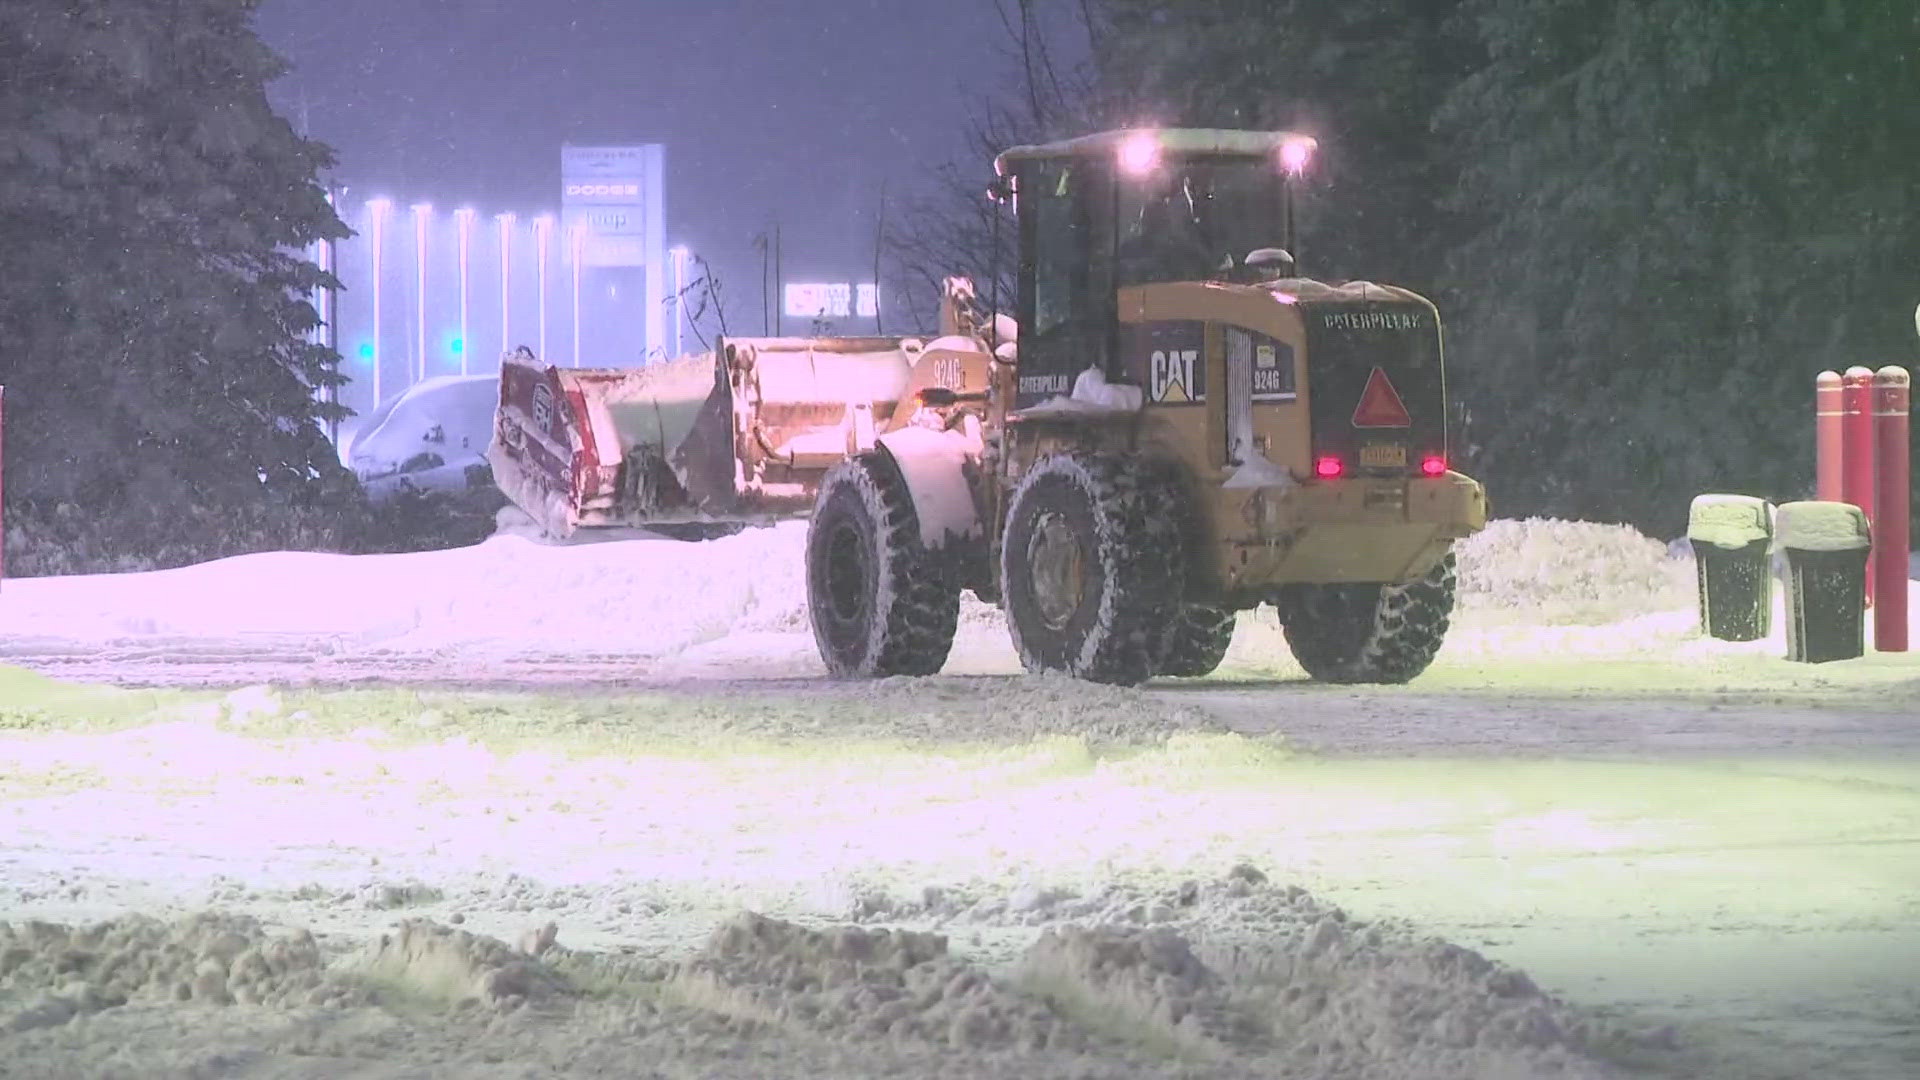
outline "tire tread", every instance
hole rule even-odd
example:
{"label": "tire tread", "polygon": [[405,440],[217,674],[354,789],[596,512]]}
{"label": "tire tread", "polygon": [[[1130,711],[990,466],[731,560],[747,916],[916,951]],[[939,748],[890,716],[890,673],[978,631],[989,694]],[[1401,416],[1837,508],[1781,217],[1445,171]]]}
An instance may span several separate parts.
{"label": "tire tread", "polygon": [[[836,656],[814,615],[815,642],[831,673],[849,677],[922,676],[939,673],[948,658],[957,628],[960,588],[937,553],[928,551],[921,540],[918,518],[908,488],[895,463],[882,451],[868,451],[838,463],[821,482],[809,538],[809,568],[821,510],[839,488],[851,486],[874,523],[879,582],[873,602],[874,625],[870,626],[867,647],[854,657]],[[810,617],[820,602],[810,569],[808,595]]]}
{"label": "tire tread", "polygon": [[1406,683],[1425,671],[1439,651],[1450,625],[1456,590],[1455,559],[1450,551],[1421,577],[1410,582],[1388,585],[1352,584],[1287,586],[1276,599],[1285,637],[1297,660],[1315,680],[1333,683]]}

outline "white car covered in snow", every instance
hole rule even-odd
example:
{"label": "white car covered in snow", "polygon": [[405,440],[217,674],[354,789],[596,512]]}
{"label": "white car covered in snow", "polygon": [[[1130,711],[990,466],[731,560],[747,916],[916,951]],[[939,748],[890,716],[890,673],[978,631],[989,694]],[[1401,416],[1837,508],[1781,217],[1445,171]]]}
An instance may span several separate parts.
{"label": "white car covered in snow", "polygon": [[354,471],[372,500],[381,501],[404,491],[462,491],[487,481],[487,450],[492,434],[498,395],[498,376],[441,376],[424,380],[379,405],[345,444],[345,464]]}

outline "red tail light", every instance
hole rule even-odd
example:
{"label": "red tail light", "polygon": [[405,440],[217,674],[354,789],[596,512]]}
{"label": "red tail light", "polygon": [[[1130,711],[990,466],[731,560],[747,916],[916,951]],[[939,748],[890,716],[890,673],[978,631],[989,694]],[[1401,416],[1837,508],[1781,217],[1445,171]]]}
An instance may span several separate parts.
{"label": "red tail light", "polygon": [[1344,472],[1344,464],[1341,458],[1334,456],[1323,456],[1316,459],[1314,469],[1316,477],[1323,479],[1333,479],[1341,477]]}
{"label": "red tail light", "polygon": [[1448,463],[1444,456],[1436,455],[1429,455],[1422,458],[1421,469],[1422,474],[1428,477],[1438,477],[1444,475],[1448,469]]}

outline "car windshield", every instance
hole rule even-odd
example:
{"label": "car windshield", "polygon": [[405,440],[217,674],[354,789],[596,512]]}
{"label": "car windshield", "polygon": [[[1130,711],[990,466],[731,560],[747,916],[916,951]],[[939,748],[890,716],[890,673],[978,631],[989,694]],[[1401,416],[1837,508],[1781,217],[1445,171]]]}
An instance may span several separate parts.
{"label": "car windshield", "polygon": [[1253,249],[1282,246],[1281,180],[1273,164],[1265,160],[1180,161],[1144,177],[1123,179],[1117,196],[1119,285],[1214,278],[1241,264]]}

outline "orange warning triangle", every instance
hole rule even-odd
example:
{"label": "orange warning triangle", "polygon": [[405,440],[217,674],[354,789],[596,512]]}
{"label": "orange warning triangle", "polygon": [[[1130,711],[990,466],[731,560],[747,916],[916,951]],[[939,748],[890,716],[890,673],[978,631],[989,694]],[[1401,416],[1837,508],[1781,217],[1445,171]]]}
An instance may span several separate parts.
{"label": "orange warning triangle", "polygon": [[1363,428],[1411,427],[1411,418],[1403,402],[1382,368],[1374,366],[1352,419],[1353,426]]}

